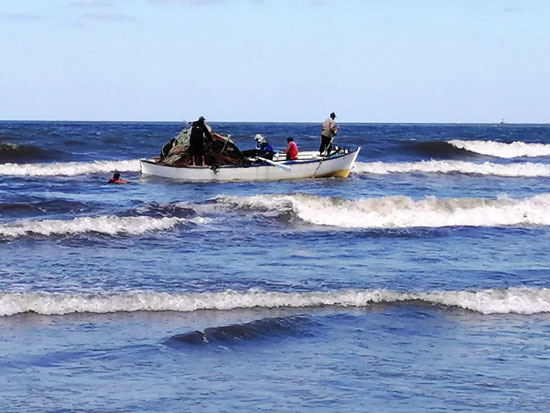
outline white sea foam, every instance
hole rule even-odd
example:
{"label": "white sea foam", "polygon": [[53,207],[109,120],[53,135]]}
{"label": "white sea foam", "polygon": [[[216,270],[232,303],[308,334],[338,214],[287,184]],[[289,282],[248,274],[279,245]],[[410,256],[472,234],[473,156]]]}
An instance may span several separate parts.
{"label": "white sea foam", "polygon": [[253,290],[239,292],[230,290],[219,292],[170,294],[166,293],[136,293],[104,295],[45,293],[0,293],[0,316],[7,316],[29,312],[45,315],[60,315],[85,312],[96,313],[130,312],[139,311],[167,311],[190,312],[200,310],[225,310],[255,308],[295,308],[331,306],[348,307],[366,307],[375,304],[389,304],[412,301],[430,305],[461,308],[484,314],[532,314],[550,312],[550,288],[509,288],[472,291],[441,291],[409,293],[377,289],[371,290],[350,290],[319,292],[288,293]]}
{"label": "white sea foam", "polygon": [[550,165],[539,163],[535,163],[527,162],[523,163],[501,164],[488,162],[478,163],[460,161],[438,160],[430,160],[428,161],[391,163],[377,162],[356,162],[352,169],[352,173],[357,174],[380,174],[403,173],[429,173],[452,174],[465,174],[488,175],[507,177],[550,177]]}
{"label": "white sea foam", "polygon": [[440,199],[431,197],[416,201],[406,196],[392,196],[351,200],[302,194],[290,194],[286,195],[261,195],[246,197],[219,196],[216,202],[225,203],[238,208],[264,210],[270,212],[290,212],[306,223],[344,228],[398,228],[421,227],[472,226],[494,227],[501,226],[517,226],[550,225],[550,216],[547,212],[550,208],[550,193],[523,199],[447,198]]}
{"label": "white sea foam", "polygon": [[[352,174],[380,174],[403,173],[433,173],[490,175],[508,177],[550,177],[550,165],[530,162],[509,164],[502,164],[486,162],[480,163],[457,161],[430,160],[428,161],[391,163],[379,162],[356,162],[351,170]],[[140,172],[139,160],[127,160],[125,161],[106,161],[84,162],[21,164],[8,163],[0,164],[0,175],[19,176],[72,176],[92,174],[109,174],[116,170],[120,172]]]}
{"label": "white sea foam", "polygon": [[91,174],[108,174],[115,170],[122,172],[140,172],[139,160],[126,160],[124,161],[106,161],[84,162],[52,163],[26,164],[16,164],[12,163],[0,164],[0,175],[21,176],[73,176]]}
{"label": "white sea foam", "polygon": [[529,157],[539,157],[550,156],[550,144],[528,143],[518,141],[509,143],[491,141],[471,140],[473,141],[455,139],[447,142],[458,148],[485,155],[502,158]]}
{"label": "white sea foam", "polygon": [[99,216],[97,217],[80,217],[69,220],[25,220],[10,224],[6,224],[0,225],[0,236],[9,237],[20,237],[30,235],[43,235],[47,236],[58,235],[76,235],[88,232],[92,232],[110,235],[124,234],[133,235],[138,235],[146,232],[153,231],[168,230],[179,224],[187,222],[200,223],[208,222],[205,218],[197,217],[189,220],[181,218],[171,217],[156,218],[145,216],[129,217]]}

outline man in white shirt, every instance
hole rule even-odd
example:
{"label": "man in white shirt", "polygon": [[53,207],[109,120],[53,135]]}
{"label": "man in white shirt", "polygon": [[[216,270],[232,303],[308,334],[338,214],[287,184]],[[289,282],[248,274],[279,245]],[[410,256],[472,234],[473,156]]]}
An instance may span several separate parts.
{"label": "man in white shirt", "polygon": [[319,151],[321,156],[329,156],[332,149],[332,142],[337,132],[338,127],[335,123],[336,114],[333,111],[328,118],[323,122],[321,134],[320,133],[321,141]]}

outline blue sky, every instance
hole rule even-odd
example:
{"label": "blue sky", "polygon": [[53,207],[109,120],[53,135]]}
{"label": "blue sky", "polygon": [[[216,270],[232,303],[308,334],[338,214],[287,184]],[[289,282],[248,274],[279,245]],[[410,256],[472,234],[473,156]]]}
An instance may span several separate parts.
{"label": "blue sky", "polygon": [[0,0],[0,120],[99,120],[174,121],[194,119],[203,114],[209,121],[321,121],[332,111],[337,112],[339,122],[490,122],[545,123],[550,121],[550,1],[542,0]]}

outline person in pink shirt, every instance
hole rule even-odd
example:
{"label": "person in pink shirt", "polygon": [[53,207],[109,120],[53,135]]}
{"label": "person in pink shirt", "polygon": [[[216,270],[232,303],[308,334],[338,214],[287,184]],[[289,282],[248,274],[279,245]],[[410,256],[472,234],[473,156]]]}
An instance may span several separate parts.
{"label": "person in pink shirt", "polygon": [[290,138],[287,138],[287,148],[282,152],[286,154],[286,159],[289,160],[297,160],[298,158],[298,148],[292,137],[288,137]]}

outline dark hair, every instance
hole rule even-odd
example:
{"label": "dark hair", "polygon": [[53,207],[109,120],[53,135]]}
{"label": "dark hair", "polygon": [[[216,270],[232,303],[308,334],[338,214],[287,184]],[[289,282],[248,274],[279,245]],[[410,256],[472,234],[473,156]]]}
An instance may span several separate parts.
{"label": "dark hair", "polygon": [[334,112],[333,111],[330,115],[330,117],[334,119],[336,116]]}
{"label": "dark hair", "polygon": [[289,142],[293,141],[293,138],[292,137],[288,137],[287,140],[287,142]]}
{"label": "dark hair", "polygon": [[115,172],[113,176],[114,179],[118,179],[120,178],[120,174],[119,172]]}

